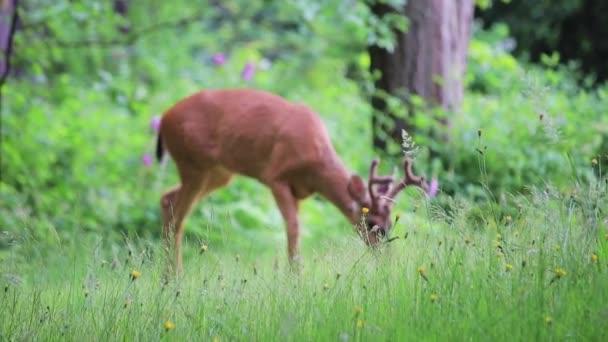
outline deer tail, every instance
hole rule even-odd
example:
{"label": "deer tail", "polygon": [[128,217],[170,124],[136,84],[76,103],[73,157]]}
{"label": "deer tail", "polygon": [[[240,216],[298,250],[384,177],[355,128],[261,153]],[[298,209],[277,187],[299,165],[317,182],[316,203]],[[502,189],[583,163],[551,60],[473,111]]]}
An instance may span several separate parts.
{"label": "deer tail", "polygon": [[160,133],[161,132],[159,132],[157,140],[156,153],[156,155],[158,162],[162,162],[164,154],[164,148],[162,142],[162,137]]}

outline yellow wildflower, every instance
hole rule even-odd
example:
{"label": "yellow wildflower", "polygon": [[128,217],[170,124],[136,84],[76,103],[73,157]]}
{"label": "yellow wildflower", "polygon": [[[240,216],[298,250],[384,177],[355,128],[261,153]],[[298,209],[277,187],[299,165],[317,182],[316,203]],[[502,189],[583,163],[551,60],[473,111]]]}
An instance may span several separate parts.
{"label": "yellow wildflower", "polygon": [[357,319],[356,324],[357,327],[360,328],[364,327],[365,325],[365,321],[361,319]]}
{"label": "yellow wildflower", "polygon": [[175,326],[173,322],[171,321],[166,321],[164,325],[165,330],[168,331],[169,331],[175,328]]}
{"label": "yellow wildflower", "polygon": [[567,275],[567,273],[564,269],[560,268],[556,268],[555,271],[555,276],[558,278],[560,278]]}
{"label": "yellow wildflower", "polygon": [[596,263],[598,262],[598,258],[597,254],[593,253],[591,255],[591,261],[592,263]]}
{"label": "yellow wildflower", "polygon": [[439,297],[437,294],[433,293],[432,295],[431,293],[430,299],[432,303],[433,301],[433,303],[437,301],[438,301]]}
{"label": "yellow wildflower", "polygon": [[505,222],[507,223],[511,223],[512,221],[512,217],[510,215],[506,215],[508,216],[505,216]]}
{"label": "yellow wildflower", "polygon": [[201,244],[200,248],[200,252],[201,254],[205,253],[208,249],[208,246],[207,245],[203,243],[204,244]]}
{"label": "yellow wildflower", "polygon": [[501,248],[502,246],[500,242],[501,241],[495,241],[495,242],[494,244],[496,248]]}
{"label": "yellow wildflower", "polygon": [[141,272],[137,270],[132,270],[130,274],[130,277],[132,281],[133,281],[140,277],[141,276]]}
{"label": "yellow wildflower", "polygon": [[598,162],[596,158],[593,158],[591,162],[591,163],[593,166],[597,165]]}
{"label": "yellow wildflower", "polygon": [[509,263],[505,264],[505,270],[506,272],[510,272],[513,268],[513,265],[511,264],[507,264]]}
{"label": "yellow wildflower", "polygon": [[367,214],[369,212],[369,208],[365,207],[363,207],[362,206],[361,211],[363,214]]}
{"label": "yellow wildflower", "polygon": [[549,315],[545,317],[545,322],[547,325],[551,325],[553,321],[553,317]]}

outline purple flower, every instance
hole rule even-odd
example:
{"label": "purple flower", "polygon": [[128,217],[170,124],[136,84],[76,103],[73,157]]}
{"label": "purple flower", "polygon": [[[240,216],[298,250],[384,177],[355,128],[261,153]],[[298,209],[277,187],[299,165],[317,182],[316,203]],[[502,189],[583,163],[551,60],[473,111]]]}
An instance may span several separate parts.
{"label": "purple flower", "polygon": [[250,81],[254,75],[255,71],[255,65],[252,63],[250,62],[245,65],[243,70],[241,76],[244,81]]}
{"label": "purple flower", "polygon": [[147,167],[153,164],[153,160],[152,156],[146,154],[142,157],[142,161],[143,165]]}
{"label": "purple flower", "polygon": [[221,66],[225,64],[226,60],[226,58],[224,54],[218,53],[214,55],[212,59],[213,59],[213,63],[217,66]]}
{"label": "purple flower", "polygon": [[156,133],[158,133],[160,128],[161,120],[162,119],[158,116],[154,116],[150,121],[150,125],[152,130]]}
{"label": "purple flower", "polygon": [[439,182],[438,180],[434,178],[431,182],[429,186],[428,192],[427,192],[428,194],[431,198],[437,195],[437,194],[439,190]]}

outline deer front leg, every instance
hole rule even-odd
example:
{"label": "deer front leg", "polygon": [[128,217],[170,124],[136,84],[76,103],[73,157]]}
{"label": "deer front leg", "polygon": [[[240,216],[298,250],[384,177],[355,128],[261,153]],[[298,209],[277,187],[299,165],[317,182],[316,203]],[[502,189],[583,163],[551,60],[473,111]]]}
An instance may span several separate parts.
{"label": "deer front leg", "polygon": [[274,197],[277,204],[286,224],[286,228],[288,244],[288,253],[291,266],[298,266],[300,260],[299,251],[299,233],[298,210],[298,201],[293,194],[288,183],[277,183],[270,186]]}

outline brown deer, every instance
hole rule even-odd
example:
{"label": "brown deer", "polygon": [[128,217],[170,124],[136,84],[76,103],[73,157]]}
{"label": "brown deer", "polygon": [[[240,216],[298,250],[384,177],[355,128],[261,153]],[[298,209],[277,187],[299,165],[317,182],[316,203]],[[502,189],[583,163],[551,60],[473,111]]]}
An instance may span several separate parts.
{"label": "brown deer", "polygon": [[351,222],[368,245],[375,245],[392,227],[390,215],[396,194],[409,185],[416,185],[428,192],[429,186],[424,177],[413,175],[411,161],[405,160],[405,178],[395,183],[392,176],[376,176],[378,160],[371,162],[370,177],[367,184],[357,175],[349,173],[333,148],[325,127],[318,115],[305,105],[293,103],[271,93],[251,89],[202,90],[182,100],[166,111],[161,120],[157,146],[157,158],[161,161],[166,148],[176,164],[181,184],[164,194],[161,200],[161,214],[165,247],[169,248],[171,238],[174,238],[178,272],[182,270],[182,256],[181,245],[183,230],[183,221],[195,203],[213,191],[228,184],[236,173],[256,179],[271,190],[286,224],[289,261],[297,261],[299,244],[298,202],[314,193],[319,193],[336,206]]}

